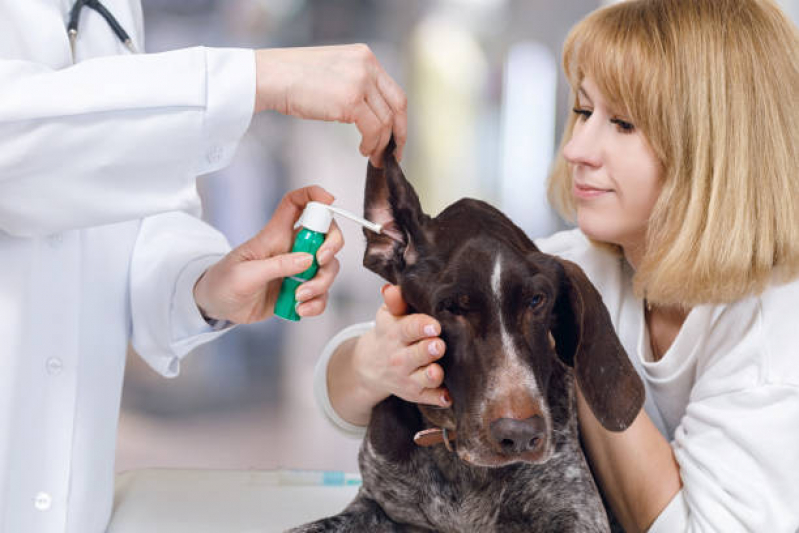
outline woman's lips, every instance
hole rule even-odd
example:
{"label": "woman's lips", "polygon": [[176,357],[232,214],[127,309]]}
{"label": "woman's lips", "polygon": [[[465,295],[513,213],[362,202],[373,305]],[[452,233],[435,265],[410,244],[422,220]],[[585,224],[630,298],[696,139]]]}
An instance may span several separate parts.
{"label": "woman's lips", "polygon": [[611,189],[604,189],[596,187],[586,184],[574,183],[573,190],[575,197],[583,199],[589,199],[598,197],[603,195],[612,191]]}

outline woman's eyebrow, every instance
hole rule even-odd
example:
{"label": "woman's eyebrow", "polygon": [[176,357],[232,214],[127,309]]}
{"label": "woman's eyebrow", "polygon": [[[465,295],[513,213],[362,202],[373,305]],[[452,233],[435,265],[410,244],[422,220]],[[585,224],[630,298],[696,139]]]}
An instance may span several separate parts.
{"label": "woman's eyebrow", "polygon": [[587,100],[589,104],[593,103],[591,98],[588,95],[582,86],[581,85],[578,89],[578,96],[582,96],[583,97]]}

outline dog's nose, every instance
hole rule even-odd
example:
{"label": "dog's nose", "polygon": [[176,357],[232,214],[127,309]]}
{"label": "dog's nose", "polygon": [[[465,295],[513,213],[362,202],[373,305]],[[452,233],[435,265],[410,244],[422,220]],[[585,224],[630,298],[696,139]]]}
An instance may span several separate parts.
{"label": "dog's nose", "polygon": [[490,425],[490,433],[496,444],[506,453],[520,454],[521,453],[535,450],[544,436],[545,424],[541,416],[536,415],[526,419],[502,418],[493,421]]}

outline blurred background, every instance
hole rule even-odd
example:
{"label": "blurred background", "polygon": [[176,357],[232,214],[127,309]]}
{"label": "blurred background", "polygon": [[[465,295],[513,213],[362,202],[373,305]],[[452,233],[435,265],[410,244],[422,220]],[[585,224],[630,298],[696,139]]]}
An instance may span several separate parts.
{"label": "blurred background", "polygon": [[[501,208],[532,237],[547,235],[565,226],[545,204],[544,181],[569,109],[568,89],[560,69],[560,49],[570,26],[605,2],[590,0],[143,0],[148,53],[198,45],[253,48],[367,43],[391,76],[404,88],[408,97],[409,137],[402,166],[431,216],[462,196],[481,198]],[[181,376],[170,381],[160,377],[134,354],[129,354],[118,440],[117,471],[151,467],[235,469],[293,468],[356,471],[359,442],[340,435],[324,420],[313,399],[312,382],[315,362],[328,339],[349,324],[371,320],[380,302],[380,278],[360,266],[364,243],[360,228],[345,220],[338,220],[347,244],[338,257],[342,267],[324,315],[294,323],[273,319],[261,324],[236,327],[217,341],[200,348],[183,362]],[[361,214],[366,161],[358,152],[359,136],[354,126],[302,121],[268,113],[255,117],[230,167],[199,180],[206,220],[225,234],[234,247],[260,230],[285,192],[305,185],[320,184],[336,196],[336,205]],[[799,18],[799,0],[780,1],[795,21]]]}

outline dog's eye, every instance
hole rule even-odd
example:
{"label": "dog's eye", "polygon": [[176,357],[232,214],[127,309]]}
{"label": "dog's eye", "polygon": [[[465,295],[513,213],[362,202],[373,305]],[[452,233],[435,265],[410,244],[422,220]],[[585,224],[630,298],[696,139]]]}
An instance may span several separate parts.
{"label": "dog's eye", "polygon": [[543,303],[545,299],[543,295],[541,294],[536,294],[528,301],[528,306],[533,309],[537,308]]}
{"label": "dog's eye", "polygon": [[459,295],[459,296],[444,298],[437,306],[437,312],[447,312],[456,315],[462,315],[467,312],[469,304],[469,299],[467,295]]}

